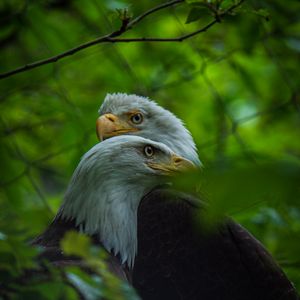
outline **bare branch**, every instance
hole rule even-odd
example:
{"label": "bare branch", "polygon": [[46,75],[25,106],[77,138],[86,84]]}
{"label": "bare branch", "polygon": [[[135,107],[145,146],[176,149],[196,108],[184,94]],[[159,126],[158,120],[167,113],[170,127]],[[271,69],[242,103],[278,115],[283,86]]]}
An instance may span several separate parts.
{"label": "bare branch", "polygon": [[173,1],[167,2],[151,9],[147,11],[143,14],[139,16],[133,20],[128,24],[128,28],[130,28],[132,27],[146,17],[151,14],[167,7],[174,6],[172,5],[178,4],[184,2],[184,0],[175,0]]}
{"label": "bare branch", "polygon": [[5,187],[15,183],[16,182],[20,179],[27,175],[29,170],[29,168],[27,165],[26,168],[19,174],[13,178],[3,182],[0,182],[0,188],[5,188]]}
{"label": "bare branch", "polygon": [[214,20],[202,28],[188,34],[173,38],[107,38],[106,42],[117,43],[136,42],[181,42],[198,34],[206,31],[212,26],[218,22],[217,20]]}
{"label": "bare branch", "polygon": [[54,63],[68,56],[70,56],[82,50],[101,43],[110,43],[133,42],[181,42],[196,35],[206,31],[212,26],[217,23],[220,22],[221,18],[230,13],[236,8],[244,2],[244,0],[241,0],[237,3],[226,10],[222,12],[211,22],[202,28],[195,31],[191,33],[181,36],[173,38],[116,38],[126,32],[130,29],[136,24],[151,14],[156,12],[164,8],[172,6],[176,4],[183,3],[183,0],[175,0],[163,4],[153,8],[147,11],[127,24],[122,23],[122,25],[120,29],[111,33],[82,44],[59,54],[46,59],[41,60],[25,65],[13,70],[0,74],[0,79],[6,78],[16,74],[30,70],[46,64]]}
{"label": "bare branch", "polygon": [[74,54],[82,50],[97,44],[107,42],[112,42],[110,38],[119,36],[130,29],[136,24],[149,15],[158,11],[164,8],[172,6],[179,3],[183,2],[183,0],[173,0],[175,1],[170,1],[146,11],[145,13],[136,18],[125,26],[122,24],[121,28],[118,30],[104,36],[100,37],[88,42],[61,53],[55,56],[28,64],[7,72],[0,74],[0,79],[6,78],[19,73],[27,71],[40,66],[56,62],[63,58]]}

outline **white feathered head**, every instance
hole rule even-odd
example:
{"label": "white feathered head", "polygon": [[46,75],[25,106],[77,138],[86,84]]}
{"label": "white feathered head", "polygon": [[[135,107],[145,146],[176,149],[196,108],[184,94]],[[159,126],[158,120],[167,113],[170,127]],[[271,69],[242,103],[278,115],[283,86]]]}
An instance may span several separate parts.
{"label": "white feathered head", "polygon": [[163,143],[179,155],[190,160],[197,166],[201,165],[195,144],[191,135],[184,125],[182,121],[169,111],[163,108],[153,101],[147,98],[135,95],[129,95],[121,93],[108,94],[105,99],[99,110],[100,116],[97,121],[97,129],[98,139],[103,140],[115,136],[124,134],[135,135]]}
{"label": "white feathered head", "polygon": [[177,155],[166,145],[136,136],[121,135],[106,140],[96,145],[83,156],[73,175],[65,195],[63,203],[58,214],[59,219],[74,220],[83,232],[90,235],[97,235],[107,250],[120,255],[122,261],[132,268],[137,249],[137,211],[141,198],[162,182],[162,175],[166,175],[194,165],[191,162]]}

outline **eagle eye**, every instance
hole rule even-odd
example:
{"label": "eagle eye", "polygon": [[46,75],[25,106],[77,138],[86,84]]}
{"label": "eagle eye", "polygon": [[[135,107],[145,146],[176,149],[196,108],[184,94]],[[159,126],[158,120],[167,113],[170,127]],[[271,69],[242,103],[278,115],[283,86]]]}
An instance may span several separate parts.
{"label": "eagle eye", "polygon": [[133,114],[130,119],[132,123],[137,124],[138,124],[142,123],[143,119],[143,115],[140,113],[135,113],[137,114]]}
{"label": "eagle eye", "polygon": [[155,152],[153,147],[149,145],[148,145],[144,147],[144,152],[147,157],[152,157],[154,155],[154,151]]}

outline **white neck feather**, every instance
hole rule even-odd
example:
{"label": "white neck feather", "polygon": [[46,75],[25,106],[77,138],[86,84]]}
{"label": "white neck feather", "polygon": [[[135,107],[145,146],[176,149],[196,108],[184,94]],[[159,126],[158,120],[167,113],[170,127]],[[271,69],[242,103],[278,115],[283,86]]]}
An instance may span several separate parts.
{"label": "white neck feather", "polygon": [[80,187],[71,184],[65,196],[64,202],[59,212],[59,216],[65,219],[75,219],[76,226],[80,226],[81,230],[88,235],[98,235],[105,249],[115,255],[120,255],[122,264],[126,264],[132,269],[137,252],[137,212],[140,201],[147,192],[144,187],[138,188],[136,184],[134,185],[116,183],[105,181],[105,184],[96,185],[91,184],[90,188],[84,194],[78,190]]}
{"label": "white neck feather", "polygon": [[139,149],[150,143],[163,150],[165,154],[170,156],[173,152],[163,144],[159,144],[149,140],[134,136],[120,136],[113,137],[96,145],[85,154],[74,172],[65,195],[63,203],[58,213],[57,217],[69,220],[74,220],[77,226],[86,234],[98,236],[103,245],[108,251],[120,256],[122,263],[126,263],[129,267],[133,266],[135,257],[137,252],[137,210],[142,197],[157,185],[161,179],[152,169],[146,167],[144,156],[142,156]]}

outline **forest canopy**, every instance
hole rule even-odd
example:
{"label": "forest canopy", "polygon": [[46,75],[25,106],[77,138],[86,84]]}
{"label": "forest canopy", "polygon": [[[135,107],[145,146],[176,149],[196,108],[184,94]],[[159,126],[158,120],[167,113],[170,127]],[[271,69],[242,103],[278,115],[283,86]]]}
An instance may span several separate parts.
{"label": "forest canopy", "polygon": [[81,256],[91,265],[102,270],[101,277],[90,277],[74,267],[61,273],[45,263],[50,275],[27,282],[24,278],[25,270],[37,268],[36,257],[40,250],[30,246],[28,242],[44,230],[51,221],[60,205],[69,180],[82,155],[98,142],[95,132],[95,123],[100,105],[107,93],[121,92],[149,97],[181,118],[194,137],[203,166],[201,173],[181,175],[175,184],[182,190],[208,199],[209,207],[206,216],[209,226],[227,214],[242,224],[266,246],[300,291],[300,93],[299,63],[300,59],[300,5],[299,1],[262,0],[219,0],[153,1],[47,0],[43,1],[5,0],[0,3],[0,74],[1,139],[0,224],[0,298],[17,297],[22,293],[24,299],[77,299],[80,292],[89,300],[103,295],[110,299],[136,299],[135,293],[106,270],[104,253],[93,247],[87,237],[73,233],[67,235],[63,242],[63,249],[68,253]]}

